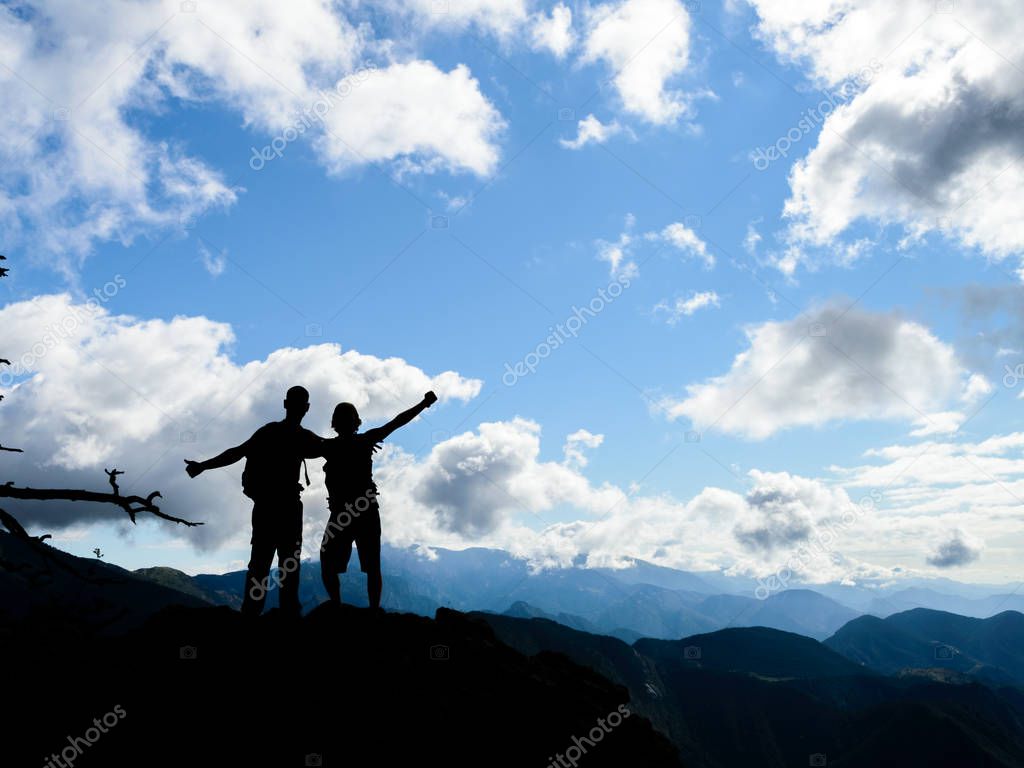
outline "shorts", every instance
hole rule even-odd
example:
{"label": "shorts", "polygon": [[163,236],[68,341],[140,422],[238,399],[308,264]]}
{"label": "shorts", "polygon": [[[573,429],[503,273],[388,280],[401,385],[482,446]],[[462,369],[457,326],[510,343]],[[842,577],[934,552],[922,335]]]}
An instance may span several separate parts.
{"label": "shorts", "polygon": [[332,512],[321,544],[321,568],[329,572],[345,574],[351,555],[353,542],[358,549],[361,571],[365,573],[375,573],[380,571],[381,525],[379,507],[376,501],[371,501],[365,510],[360,511],[351,504],[345,505],[341,504],[333,505],[327,500]]}

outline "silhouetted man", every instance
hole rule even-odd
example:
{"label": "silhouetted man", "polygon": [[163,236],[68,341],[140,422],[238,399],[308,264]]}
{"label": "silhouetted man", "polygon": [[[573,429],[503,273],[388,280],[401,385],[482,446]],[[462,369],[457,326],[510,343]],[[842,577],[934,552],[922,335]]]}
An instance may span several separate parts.
{"label": "silhouetted man", "polygon": [[284,403],[285,419],[263,425],[246,442],[204,462],[185,460],[188,474],[193,478],[206,470],[228,466],[245,457],[246,462],[242,477],[243,492],[253,500],[251,558],[248,567],[242,613],[248,615],[260,615],[269,584],[268,577],[276,551],[281,575],[279,590],[281,612],[287,615],[298,615],[300,611],[298,593],[302,530],[302,506],[300,495],[299,471],[304,459],[323,455],[323,439],[300,425],[309,407],[309,392],[300,385],[288,389]]}
{"label": "silhouetted man", "polygon": [[331,426],[339,436],[324,441],[321,451],[326,460],[325,475],[330,516],[321,545],[321,576],[330,601],[336,605],[341,602],[339,574],[346,572],[354,542],[357,547],[361,570],[366,574],[369,606],[374,611],[379,610],[382,588],[381,557],[381,525],[376,486],[372,478],[372,455],[378,444],[399,428],[408,423],[438,400],[433,391],[426,393],[421,402],[401,413],[385,425],[358,434],[361,419],[355,406],[350,403],[341,403],[334,410]]}

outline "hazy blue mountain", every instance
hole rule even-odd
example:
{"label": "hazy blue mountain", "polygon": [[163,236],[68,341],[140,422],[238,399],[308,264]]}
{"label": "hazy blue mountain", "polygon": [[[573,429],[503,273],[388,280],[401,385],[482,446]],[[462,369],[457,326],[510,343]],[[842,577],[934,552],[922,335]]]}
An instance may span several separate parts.
{"label": "hazy blue mountain", "polygon": [[[503,551],[477,548],[459,551],[440,548],[426,550],[386,547],[384,551],[385,564],[415,581],[423,594],[439,604],[459,608],[502,610],[517,599],[525,600],[549,612],[555,611],[555,605],[543,605],[529,596],[530,584],[547,582],[548,587],[571,583],[573,578],[564,574],[556,581],[549,580],[550,572],[531,573],[526,563]],[[858,584],[820,584],[808,585],[791,582],[788,591],[813,591],[859,613],[869,612],[872,604],[881,609],[886,599],[902,607],[907,600],[925,601],[905,607],[927,607],[970,615],[986,616],[1024,605],[1024,594],[1006,598],[1013,588],[1006,585],[965,584],[944,578],[906,577],[895,582],[866,580]],[[615,594],[615,588],[609,585],[632,586],[644,584],[664,589],[709,595],[734,595],[756,599],[764,596],[757,579],[714,572],[690,572],[659,566],[633,558],[625,568],[596,568],[589,571],[609,578],[609,584],[597,588],[601,594]],[[588,589],[596,586],[592,579],[580,583]],[[577,572],[588,570],[578,566],[566,571]],[[582,611],[558,608],[584,616]]]}
{"label": "hazy blue mountain", "polygon": [[518,601],[505,610],[503,615],[518,618],[544,618],[574,629],[589,632],[595,632],[596,628],[592,623],[580,617],[564,613],[552,615],[523,601]]}
{"label": "hazy blue mountain", "polygon": [[803,588],[812,590],[854,610],[862,613],[867,612],[872,602],[890,590],[871,588],[865,585],[855,585],[832,583],[828,584],[800,585],[792,584],[792,588]]}
{"label": "hazy blue mountain", "polygon": [[599,629],[609,633],[615,630],[626,629],[645,637],[676,638],[684,635],[715,628],[715,623],[695,608],[707,597],[703,594],[670,590],[646,584],[632,584],[627,593],[611,602],[594,617],[594,622]]}
{"label": "hazy blue mountain", "polygon": [[635,585],[625,584],[604,573],[584,568],[549,569],[530,575],[519,583],[507,596],[513,600],[524,600],[552,613],[565,612],[575,614],[594,620],[611,605],[626,600],[636,589]]}
{"label": "hazy blue mountain", "polygon": [[[710,595],[705,592],[667,588],[638,580],[646,576],[663,584],[688,584],[706,590],[712,588],[693,575],[635,561],[633,567],[622,569],[569,568],[532,573],[524,562],[504,552],[479,548],[462,551],[434,550],[434,559],[427,559],[412,551],[388,548],[384,560],[385,578],[384,605],[386,609],[430,615],[440,606],[463,610],[507,611],[512,604],[524,603],[539,617],[568,617],[564,623],[630,640],[647,637],[671,639],[730,626],[766,626],[824,639],[856,614],[852,611],[808,590],[790,590],[774,594],[764,601],[737,595]],[[207,599],[238,608],[245,574],[241,571],[220,575],[194,576],[197,587]],[[300,572],[300,598],[308,610],[326,599],[316,562],[305,562]],[[343,599],[356,606],[366,606],[364,577],[354,566],[343,578]],[[268,595],[268,607],[277,605],[276,587]]]}
{"label": "hazy blue mountain", "polygon": [[903,579],[896,585],[890,587],[891,592],[911,588],[921,588],[928,589],[941,594],[977,599],[996,594],[1005,594],[1013,591],[1015,585],[999,584],[1001,585],[966,583],[943,577],[910,577]]}
{"label": "hazy blue mountain", "polygon": [[512,591],[530,576],[527,562],[501,550],[474,548],[456,551],[439,548],[429,550],[430,556],[423,556],[422,551],[414,548],[398,548],[383,545],[382,560],[386,579],[390,575],[399,576],[414,584],[418,593],[443,606],[459,610],[470,607],[491,610],[503,610],[518,598],[511,598]]}
{"label": "hazy blue mountain", "polygon": [[836,629],[857,616],[857,612],[829,598],[807,589],[790,589],[771,596],[763,601],[763,606],[749,623],[804,634],[821,640],[833,633]]}
{"label": "hazy blue mountain", "polygon": [[857,613],[809,590],[791,590],[774,594],[764,600],[739,595],[714,595],[723,583],[739,584],[744,580],[678,571],[635,560],[625,569],[589,569],[578,567],[532,573],[523,562],[501,551],[481,549],[458,551],[435,549],[430,560],[412,551],[388,548],[384,558],[385,570],[398,572],[411,588],[438,604],[462,610],[505,611],[512,603],[523,602],[551,617],[566,613],[589,622],[600,632],[631,639],[641,636],[673,639],[726,626],[762,625],[822,638],[827,637]]}
{"label": "hazy blue mountain", "polygon": [[751,577],[730,575],[719,572],[695,572],[694,574],[711,587],[713,594],[734,594],[755,597],[759,586],[759,581]]}
{"label": "hazy blue mountain", "polygon": [[[988,616],[999,612],[1001,605],[1024,607],[1024,595],[1009,598],[996,592],[1007,588],[981,585],[960,585],[947,579],[905,579],[897,588],[881,584],[793,586],[760,600],[756,580],[709,572],[691,573],[633,559],[623,568],[586,568],[581,566],[533,571],[527,562],[503,551],[491,549],[398,548],[385,546],[382,554],[385,574],[384,607],[429,616],[440,606],[466,611],[481,610],[502,613],[518,602],[526,604],[539,615],[573,617],[571,626],[583,627],[631,641],[641,637],[673,639],[732,626],[763,626],[825,639],[863,611],[885,616],[926,603],[930,606],[958,606],[963,615]],[[194,576],[196,586],[205,599],[238,608],[244,574],[236,573]],[[308,611],[325,599],[316,561],[302,565],[300,597]],[[343,581],[343,598],[352,605],[365,606],[365,582],[355,562]],[[276,590],[271,590],[267,605],[276,606]]]}
{"label": "hazy blue mountain", "polygon": [[944,578],[929,578],[908,577],[893,581],[866,580],[855,585],[834,583],[804,585],[791,582],[790,588],[806,588],[824,595],[859,612],[883,616],[917,607],[924,607],[977,616],[984,618],[1007,609],[1019,610],[1024,604],[1024,595],[1007,598],[1016,585],[965,584]]}
{"label": "hazy blue mountain", "polygon": [[776,593],[764,600],[760,600],[736,595],[718,595],[707,598],[696,606],[696,610],[712,620],[715,628],[730,626],[762,626],[802,634],[819,640],[828,637],[840,627],[858,615],[855,611],[813,591],[800,589],[792,589]]}
{"label": "hazy blue mountain", "polygon": [[[656,565],[630,557],[628,567],[620,568],[599,568],[594,570],[604,573],[625,584],[645,584],[672,590],[711,594],[720,593],[721,589],[703,578],[703,574],[688,572]],[[712,580],[718,574],[707,574]]]}
{"label": "hazy blue mountain", "polygon": [[866,612],[883,617],[915,608],[926,608],[980,618],[987,618],[1006,610],[1024,611],[1024,595],[1020,594],[1000,593],[978,597],[969,597],[941,593],[929,588],[917,587],[910,587],[873,600]]}

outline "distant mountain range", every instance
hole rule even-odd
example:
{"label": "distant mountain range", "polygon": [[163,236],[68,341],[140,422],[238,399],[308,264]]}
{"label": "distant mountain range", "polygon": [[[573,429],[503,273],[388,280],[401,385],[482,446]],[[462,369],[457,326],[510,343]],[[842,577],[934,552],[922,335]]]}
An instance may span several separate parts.
{"label": "distant mountain range", "polygon": [[[271,612],[254,623],[223,606],[238,603],[243,573],[191,577],[168,567],[130,571],[0,533],[0,657],[33,675],[4,725],[40,755],[38,744],[55,742],[115,704],[123,704],[134,724],[102,742],[94,754],[104,765],[120,765],[113,756],[135,754],[174,731],[177,739],[163,741],[162,756],[185,760],[193,736],[216,745],[209,753],[228,760],[251,751],[280,765],[295,763],[300,751],[341,753],[382,726],[391,734],[368,741],[380,760],[411,746],[448,764],[465,764],[467,752],[489,764],[548,764],[604,714],[625,702],[636,716],[619,739],[587,756],[586,765],[681,765],[691,768],[814,766],[1024,767],[1024,614],[1006,610],[984,620],[920,607],[884,617],[863,615],[814,590],[790,589],[762,601],[742,595],[700,593],[690,575],[643,564],[622,570],[572,568],[552,573],[523,571],[513,557],[487,550],[440,554],[427,564],[410,552],[389,552],[388,601],[412,608],[373,619],[365,609],[318,607],[298,624],[284,623]],[[283,705],[276,683],[319,689],[316,707]],[[437,606],[441,601],[471,601],[475,595],[499,609],[463,613]],[[651,626],[665,633],[704,623],[713,627],[662,637],[638,637],[636,627]],[[317,568],[303,568],[303,599],[316,601]],[[274,689],[270,731],[259,703]],[[345,594],[360,600],[364,584],[354,574]],[[722,580],[699,577],[711,591],[722,587]],[[432,610],[437,619],[408,615]]]}
{"label": "distant mountain range", "polygon": [[[937,579],[931,589],[912,579],[900,588],[880,584],[795,587],[765,595],[755,580],[716,573],[691,573],[633,560],[626,568],[572,568],[533,571],[527,562],[502,551],[478,548],[457,551],[434,548],[427,557],[416,550],[385,547],[383,558],[385,573],[384,606],[431,617],[439,606],[462,610],[511,611],[511,615],[549,617],[574,628],[615,636],[630,642],[641,637],[672,639],[734,626],[766,626],[823,640],[860,614],[871,613],[881,618],[919,606],[984,618],[1006,610],[1024,610],[1024,595],[1010,594],[1006,587],[984,587]],[[184,589],[215,603],[238,607],[245,573],[191,576],[194,589]],[[316,562],[302,565],[300,597],[309,609],[326,599]],[[365,607],[365,579],[355,570],[344,577],[344,600]],[[162,584],[181,589],[188,576],[165,569],[146,569],[145,574]],[[269,604],[276,605],[276,594],[272,589]]]}

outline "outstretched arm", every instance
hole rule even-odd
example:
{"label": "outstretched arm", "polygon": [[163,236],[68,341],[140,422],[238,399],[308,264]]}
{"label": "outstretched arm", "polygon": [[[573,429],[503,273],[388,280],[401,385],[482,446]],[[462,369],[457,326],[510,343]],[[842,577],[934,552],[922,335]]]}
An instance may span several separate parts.
{"label": "outstretched arm", "polygon": [[384,439],[397,429],[409,423],[424,410],[437,401],[436,395],[431,391],[426,393],[422,401],[414,406],[399,414],[388,423],[380,427],[369,430],[364,434],[368,436],[375,442],[377,442]]}
{"label": "outstretched arm", "polygon": [[228,466],[240,460],[246,456],[248,442],[244,444],[228,449],[217,456],[202,462],[198,462],[185,459],[187,473],[193,478],[200,474],[204,471]]}

